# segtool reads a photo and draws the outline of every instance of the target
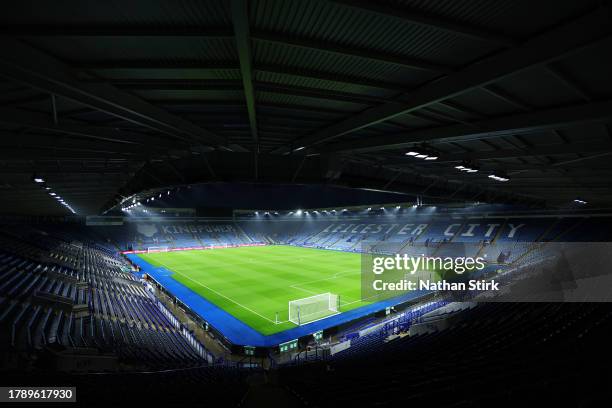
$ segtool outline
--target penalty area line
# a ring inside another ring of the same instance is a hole
[[[249,308],[219,292],[203,284],[176,270],[167,267],[165,264],[161,264],[166,268],[188,279],[194,283],[203,287],[228,300],[233,303],[246,310],[272,323],[276,324],[275,321],[268,318]]]
[[[300,288],[297,286],[312,284],[310,283],[314,283],[326,281],[337,279],[344,275],[349,274],[353,274],[356,272],[352,270],[345,270],[336,273],[333,275],[329,277],[325,278],[303,282],[297,283],[293,285],[290,285],[291,288],[301,289],[307,291],[306,289]],[[311,292],[314,293],[318,293],[316,292]]]
[[[290,288],[299,290],[315,295],[322,293],[320,291],[318,292],[307,289],[300,287],[303,285],[307,285],[320,282],[328,281],[337,279],[345,275],[351,275],[356,273],[351,269],[338,272],[329,277],[320,279],[303,282],[297,283],[289,286]],[[343,298],[347,298],[352,300],[355,299],[349,296],[340,294],[341,305],[348,305],[359,302],[360,299],[348,302]]]

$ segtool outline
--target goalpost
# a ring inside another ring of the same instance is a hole
[[[167,252],[169,251],[169,247],[167,246],[154,246],[150,247],[147,247],[147,253],[163,252]]]
[[[328,292],[300,299],[289,301],[289,320],[295,324],[300,325],[306,324],[339,313],[339,296]]]

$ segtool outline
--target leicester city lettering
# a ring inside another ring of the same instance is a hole
[[[491,238],[502,224],[496,224],[492,223],[484,224],[485,230],[484,234],[481,233],[477,235],[476,230],[481,228],[484,225],[477,223],[471,223],[466,225],[463,230],[458,236],[469,237],[481,236],[485,238]],[[506,225],[508,230],[507,233],[506,238],[514,238],[519,229],[525,226],[525,224],[514,224],[510,223]],[[444,236],[450,237],[455,236],[459,231],[462,225],[463,224],[450,224],[444,232]]]
[[[481,223],[476,222],[472,223],[452,223],[447,225],[443,225],[440,231],[444,236],[449,237],[460,236],[458,237],[472,238],[491,239],[499,234],[501,237],[509,239],[517,238],[520,231],[526,228],[526,224],[522,223],[505,223],[485,222]],[[429,228],[433,228],[440,229],[440,225],[424,223],[392,224],[339,224],[335,223],[328,225],[321,233],[328,233],[369,234],[395,235],[418,236]]]

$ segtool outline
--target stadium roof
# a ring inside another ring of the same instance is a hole
[[[320,183],[443,196],[456,199],[564,205],[578,198],[597,205],[612,205],[612,80],[612,13],[609,1],[464,0],[306,1],[267,0],[143,1],[15,2],[4,4],[0,19],[0,213],[64,214],[68,211],[32,178],[39,177],[79,213],[98,213],[135,192],[171,185],[211,181],[249,181],[271,183]],[[438,160],[422,160],[405,154],[410,151],[424,152]],[[460,164],[481,171],[470,173],[454,168]],[[492,173],[511,180],[505,183],[486,176]]]

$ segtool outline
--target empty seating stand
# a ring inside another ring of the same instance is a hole
[[[121,366],[157,368],[201,366],[208,363],[202,353],[203,347],[198,350],[182,333],[182,327],[170,321],[152,300],[119,257],[97,247],[46,236],[30,240],[13,237],[0,237],[0,242],[11,241],[0,253],[0,344],[3,352],[33,355],[50,346],[68,349],[88,349],[98,353],[116,356]]]
[[[499,401],[499,395],[505,395],[509,400],[529,406],[541,405],[580,406],[583,401],[604,398],[596,394],[610,393],[608,386],[610,358],[607,349],[607,335],[612,329],[612,308],[607,304],[524,304],[494,303],[480,305],[471,310],[461,312],[462,319],[445,330],[398,338],[385,343],[372,336],[361,339],[356,353],[352,348],[337,354],[332,360],[282,368],[279,376],[285,386],[297,395],[309,406],[395,406],[401,402],[401,406],[473,406],[504,405],[507,401]],[[553,389],[565,390],[555,394],[541,391]]]

